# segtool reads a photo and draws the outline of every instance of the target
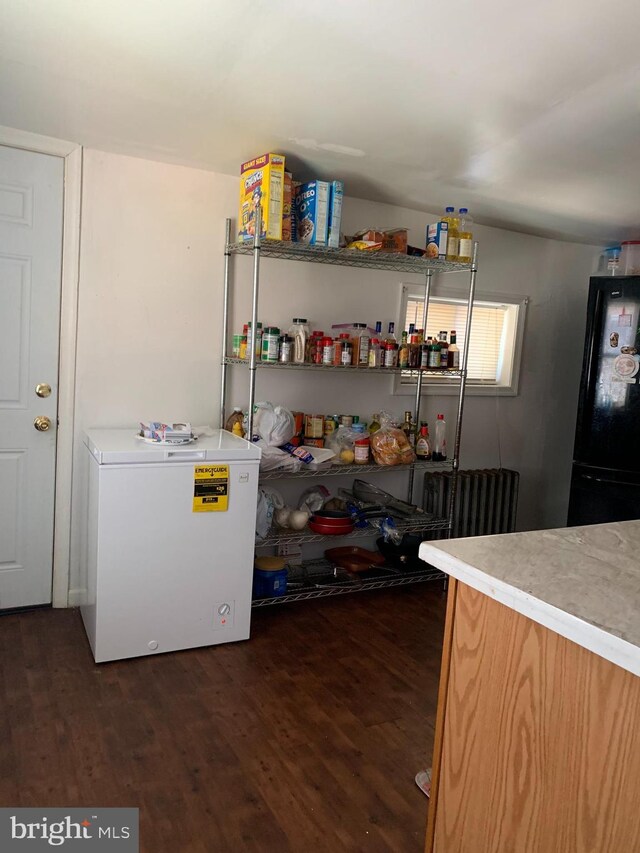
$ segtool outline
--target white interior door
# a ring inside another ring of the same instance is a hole
[[[0,146],[0,609],[51,603],[59,333],[64,165],[63,158]],[[40,432],[33,424],[37,423],[44,429]]]

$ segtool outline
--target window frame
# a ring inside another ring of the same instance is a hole
[[[506,317],[506,334],[509,340],[506,345],[511,349],[512,357],[500,366],[501,376],[497,382],[467,378],[464,394],[482,396],[517,396],[519,392],[519,385],[527,307],[529,303],[529,297],[516,294],[476,290],[474,303],[491,303],[505,306],[508,310]],[[413,299],[424,299],[424,286],[418,283],[402,282],[400,290],[399,322],[396,327],[400,334],[404,328],[408,300]],[[440,379],[430,375],[424,375],[422,382],[422,394],[459,395],[459,384],[445,378]],[[436,284],[431,289],[430,300],[468,302],[468,289],[458,288]],[[402,374],[397,374],[393,381],[393,396],[416,395],[416,380],[402,381]]]

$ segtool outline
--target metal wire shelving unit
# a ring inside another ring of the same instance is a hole
[[[255,235],[252,241],[243,243],[231,242],[232,221],[227,218],[224,263],[223,315],[220,407],[220,424],[225,423],[227,369],[236,366],[249,368],[248,432],[252,434],[257,369],[310,370],[374,376],[403,374],[416,379],[415,399],[413,415],[417,424],[419,419],[423,384],[425,377],[448,384],[458,382],[459,391],[452,459],[447,463],[414,463],[402,466],[354,465],[335,465],[323,470],[291,473],[281,472],[263,472],[260,480],[305,477],[337,476],[352,473],[384,473],[404,470],[408,472],[407,496],[410,503],[413,499],[415,471],[425,468],[450,468],[453,473],[447,518],[439,519],[420,517],[399,521],[398,526],[405,532],[450,531],[456,496],[462,421],[467,374],[466,370],[477,269],[477,242],[471,264],[452,263],[435,259],[380,252],[370,252],[309,246],[304,244],[262,240],[260,236],[260,208],[256,212]],[[252,257],[253,276],[251,328],[257,328],[260,281],[260,264],[262,258],[299,261],[424,276],[424,300],[422,328],[426,327],[434,274],[469,273],[469,286],[464,341],[459,370],[410,370],[382,368],[377,369],[309,364],[268,364],[258,361],[254,347],[246,361],[228,355],[231,258],[243,255]],[[253,601],[256,607],[367,589],[401,585],[444,576],[431,570],[425,572],[394,574],[372,580],[360,579],[360,583],[329,584],[271,599],[260,599]],[[255,544],[258,548],[284,544],[314,542],[338,537],[325,537],[308,532],[276,531]],[[356,528],[348,537],[373,535],[372,528]]]
[[[404,586],[421,582],[446,579],[445,574],[426,565],[418,570],[403,570],[380,567],[358,574],[350,573],[335,567],[329,561],[320,559],[303,562],[302,566],[289,568],[290,584],[286,593],[278,597],[254,599],[252,606],[258,608],[307,600],[394,587]]]
[[[256,548],[289,544],[300,544],[320,541],[337,540],[341,538],[349,538],[371,536],[376,534],[376,529],[370,525],[356,527],[344,537],[329,535],[317,534],[308,529],[299,532],[280,529],[272,529],[265,538],[256,541]],[[417,514],[406,519],[396,519],[396,526],[401,533],[420,533],[424,532],[446,530],[449,526],[448,520],[435,517],[428,514]]]
[[[290,472],[278,470],[261,472],[259,478],[261,482],[266,480],[283,479],[312,478],[316,479],[331,476],[335,476],[375,474],[400,472],[414,470],[450,470],[454,466],[452,461],[437,462],[427,461],[417,461],[413,463],[403,464],[392,466],[384,466],[376,463],[364,464],[334,464],[326,463],[316,468],[302,469],[296,472]]]

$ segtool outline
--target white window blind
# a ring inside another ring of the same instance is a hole
[[[505,305],[476,303],[473,307],[470,345],[468,360],[468,378],[473,381],[498,382],[501,352],[507,308]],[[429,302],[429,307],[425,337],[437,337],[440,331],[447,331],[449,341],[451,330],[457,330],[457,343],[462,355],[467,311],[465,303],[450,300],[445,301],[433,297]],[[414,323],[416,329],[422,327],[423,299],[408,298],[404,329],[408,331],[410,323]]]

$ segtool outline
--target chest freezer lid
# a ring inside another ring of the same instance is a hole
[[[90,429],[85,432],[84,442],[95,460],[100,464],[132,464],[211,461],[222,462],[240,462],[259,461],[262,452],[259,447],[224,430],[214,430],[212,435],[199,437],[197,441],[181,446],[175,446],[148,444],[136,437],[135,427],[125,429]]]

